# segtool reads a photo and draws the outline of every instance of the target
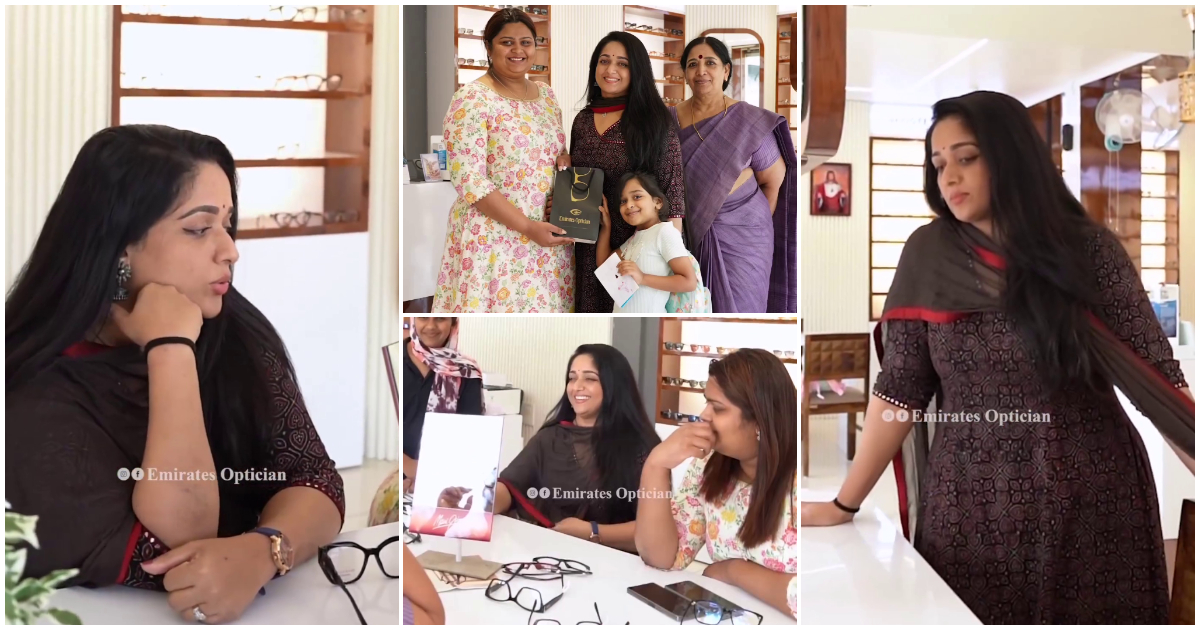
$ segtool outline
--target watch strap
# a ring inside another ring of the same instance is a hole
[[[588,540],[597,540],[600,538],[600,534],[598,526],[598,522],[594,520],[590,522],[592,533]]]

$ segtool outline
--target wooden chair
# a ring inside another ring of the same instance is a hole
[[[847,434],[847,459],[852,460],[855,453],[857,414],[866,411],[868,399],[866,391],[849,387],[840,395],[833,392],[823,392],[824,400],[810,394],[810,382],[844,379],[863,379],[864,390],[868,381],[870,368],[870,335],[866,333],[848,334],[818,334],[805,336],[805,365],[803,373],[803,388],[801,413],[802,475],[808,477],[809,463],[809,415],[848,413]]]
[[[1195,626],[1195,588],[1194,573],[1195,557],[1194,534],[1194,513],[1195,501],[1185,498],[1181,512],[1179,537],[1176,543],[1174,566],[1169,612],[1169,623],[1173,625],[1182,625]]]

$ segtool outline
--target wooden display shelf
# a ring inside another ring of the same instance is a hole
[[[235,160],[235,165],[240,168],[275,167],[315,167],[356,166],[364,163],[363,155],[344,153],[326,152],[323,156],[301,156],[285,158],[248,158]]]
[[[676,64],[680,63],[680,59],[674,59],[663,56],[657,55],[648,55],[650,59],[663,60],[672,63],[676,63]]]
[[[368,231],[367,221],[361,220],[354,222],[343,222],[309,226],[281,228],[257,228],[239,229],[237,233],[238,240],[313,235],[336,234]]]
[[[344,91],[255,90],[215,90],[169,89],[117,88],[114,92],[123,97],[165,97],[252,98],[309,99],[342,100],[358,98],[368,94],[364,92]]]
[[[651,36],[669,40],[673,40],[684,41],[684,36],[680,36],[669,34],[659,33],[638,29],[623,29],[627,32],[631,33]]]
[[[660,388],[666,390],[676,390],[682,392],[698,393],[703,394],[705,390],[703,389],[672,385],[662,384],[660,380]],[[657,410],[660,412],[663,410]],[[661,420],[661,415],[659,417]]]
[[[372,25],[342,22],[332,22],[232,19],[176,16],[149,15],[121,13],[121,21],[128,23],[143,23],[185,25],[222,26],[329,32],[356,33],[370,34]]]
[[[671,85],[676,85],[681,86],[686,84],[682,81],[673,80],[657,79],[653,82],[660,84]]]
[[[130,14],[122,13],[122,6],[114,6],[112,16],[112,84],[119,87],[122,76],[123,38],[140,37],[154,27],[140,27],[135,31],[124,33],[124,24],[193,25],[210,27],[274,29],[278,31],[303,31],[321,34],[324,52],[323,73],[342,75],[342,85],[357,90],[265,90],[116,88],[111,91],[111,125],[132,122],[122,119],[122,99],[133,98],[301,99],[326,102],[323,118],[312,122],[324,125],[324,145],[319,152],[283,157],[268,155],[246,155],[234,161],[239,168],[309,167],[322,169],[323,197],[311,202],[319,207],[358,212],[358,220],[287,228],[259,228],[248,225],[238,227],[238,237],[247,239],[364,232],[369,226],[371,97],[374,19],[373,10],[368,9],[367,23],[234,19]],[[261,38],[275,34],[267,31],[226,30],[240,38]],[[292,145],[284,140],[296,130],[275,129],[282,136],[271,142]],[[258,59],[252,57],[244,60],[251,68]],[[185,76],[179,75],[178,81],[183,84]],[[274,51],[275,56],[286,52]]]
[[[493,7],[488,7],[480,5],[453,5],[458,8],[465,9],[489,12],[495,13],[501,10]],[[535,22],[543,21],[549,21],[549,15],[544,16],[531,13],[526,13],[531,20]],[[544,6],[548,8],[548,5],[528,5],[531,6],[536,6],[541,9]]]
[[[729,356],[728,354],[706,353],[660,349],[660,355],[664,355],[684,357],[714,358],[719,359]],[[792,357],[788,358],[775,356],[785,363],[797,363],[796,358]]]
[[[777,107],[779,109],[794,108],[797,106],[794,104],[778,104]]]
[[[464,34],[456,34],[457,38],[462,39],[471,39],[483,41],[482,35]],[[550,50],[551,42],[547,37],[547,42],[535,44],[537,51],[546,50]]]

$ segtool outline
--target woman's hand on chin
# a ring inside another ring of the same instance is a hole
[[[203,322],[201,308],[173,286],[151,283],[146,285],[138,292],[136,302],[131,312],[117,304],[113,304],[111,310],[112,319],[121,332],[139,346],[145,346],[149,341],[164,337],[184,337],[194,341],[198,338]]]

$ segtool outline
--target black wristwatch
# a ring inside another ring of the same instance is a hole
[[[592,532],[589,537],[589,541],[599,542],[600,535],[598,527],[598,522],[594,520],[590,522]]]

